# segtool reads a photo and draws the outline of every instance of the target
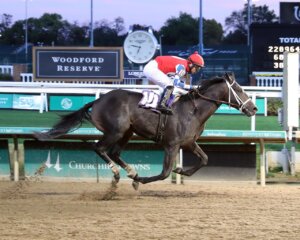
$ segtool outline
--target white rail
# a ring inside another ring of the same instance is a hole
[[[283,73],[281,72],[254,72],[252,73],[255,77],[256,81],[256,86],[265,87],[281,87],[283,83]],[[8,74],[13,75],[13,66],[9,65],[0,65],[0,74]],[[27,83],[34,82],[34,77],[32,73],[21,73],[21,81]],[[74,80],[69,83],[86,85],[95,84],[104,84],[104,82],[95,80],[89,81],[82,81]],[[137,84],[137,79],[123,79],[125,80],[121,83],[124,84]],[[39,82],[48,83],[65,83],[65,81],[57,80],[48,80],[46,81],[41,81]],[[111,82],[114,84],[119,84],[119,82]]]
[[[0,65],[0,74],[7,74],[12,76],[13,74],[13,66],[9,65]]]
[[[255,75],[256,82],[256,86],[273,87],[282,87],[283,83],[283,73],[281,72],[253,72],[254,77]]]
[[[34,78],[32,73],[21,73],[20,75],[23,83],[33,83],[31,82],[40,83],[49,83],[56,84],[60,83],[66,84],[66,82],[67,81],[61,80],[52,80],[38,81],[34,81]],[[93,85],[106,84],[105,82],[97,80],[82,81],[76,80],[71,80],[73,81],[68,81],[67,83],[72,84],[81,84],[81,86],[85,86],[85,85],[89,86]],[[131,78],[126,78],[121,82],[117,81],[113,81],[110,83],[115,84],[136,84],[141,80],[137,79]]]
[[[281,87],[283,83],[283,75],[280,73],[274,72],[276,73],[270,72],[253,72],[254,77],[255,75],[256,81],[256,86],[263,87]],[[26,82],[26,83],[30,82],[34,82],[33,75],[32,73],[22,73],[21,76],[22,82]],[[87,85],[94,84],[104,84],[104,82],[100,81],[70,81],[70,83],[77,84]],[[121,83],[124,84],[137,84],[137,79],[123,79],[125,80]],[[49,80],[47,81],[42,81],[40,82],[49,83],[66,83],[63,81],[53,81]],[[113,82],[113,84],[117,84],[120,82]]]
[[[73,83],[66,83],[62,84],[58,83],[36,82],[29,82],[25,84],[22,82],[0,82],[0,92],[11,93],[54,93],[77,94],[94,94],[97,92],[106,92],[115,89],[124,89],[136,91],[140,91],[143,89],[158,89],[157,85],[145,85],[123,84],[87,84],[85,85]],[[243,89],[250,95],[255,95],[259,97],[280,97],[283,95],[281,94],[282,88],[280,87],[262,87],[248,86],[244,86]]]

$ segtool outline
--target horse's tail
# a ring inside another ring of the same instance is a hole
[[[46,132],[42,132],[34,133],[34,135],[37,139],[42,141],[56,138],[63,135],[67,133],[72,129],[80,127],[84,120],[88,120],[90,119],[90,115],[88,111],[90,107],[94,104],[94,100],[93,102],[88,103],[78,110],[69,114],[62,116],[61,117],[60,121],[53,126],[50,130]]]

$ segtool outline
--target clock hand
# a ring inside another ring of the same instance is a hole
[[[130,45],[130,46],[138,48],[140,48],[140,46],[134,45]]]

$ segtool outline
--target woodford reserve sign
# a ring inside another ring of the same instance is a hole
[[[95,48],[83,47],[33,47],[33,69],[34,79],[39,81],[42,80],[63,80],[67,81],[76,80],[85,80],[114,81],[119,81],[123,80],[123,49],[120,47],[93,47]]]

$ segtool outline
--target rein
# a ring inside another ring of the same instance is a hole
[[[213,102],[214,102],[218,104],[226,104],[232,107],[238,108],[241,111],[241,113],[244,107],[247,103],[247,102],[251,100],[249,97],[244,103],[233,88],[233,86],[236,82],[235,80],[231,85],[226,79],[225,81],[228,87],[229,91],[228,101],[225,101],[211,98],[207,97],[206,96],[202,94],[197,91],[197,95],[203,99]],[[235,99],[238,103],[239,104],[231,103],[231,93],[232,93]],[[195,105],[194,100],[193,103],[196,109],[197,109]]]
[[[214,99],[207,97],[203,95],[198,92],[197,91],[198,96],[199,96],[203,99],[213,102],[217,103],[226,104],[233,107],[239,107],[239,105],[237,104],[231,103],[226,101]]]
[[[196,110],[197,112],[198,109],[195,103],[195,98],[192,98],[191,95],[193,96],[193,94],[188,94],[189,97],[192,102],[192,103],[194,107],[194,114]]]

